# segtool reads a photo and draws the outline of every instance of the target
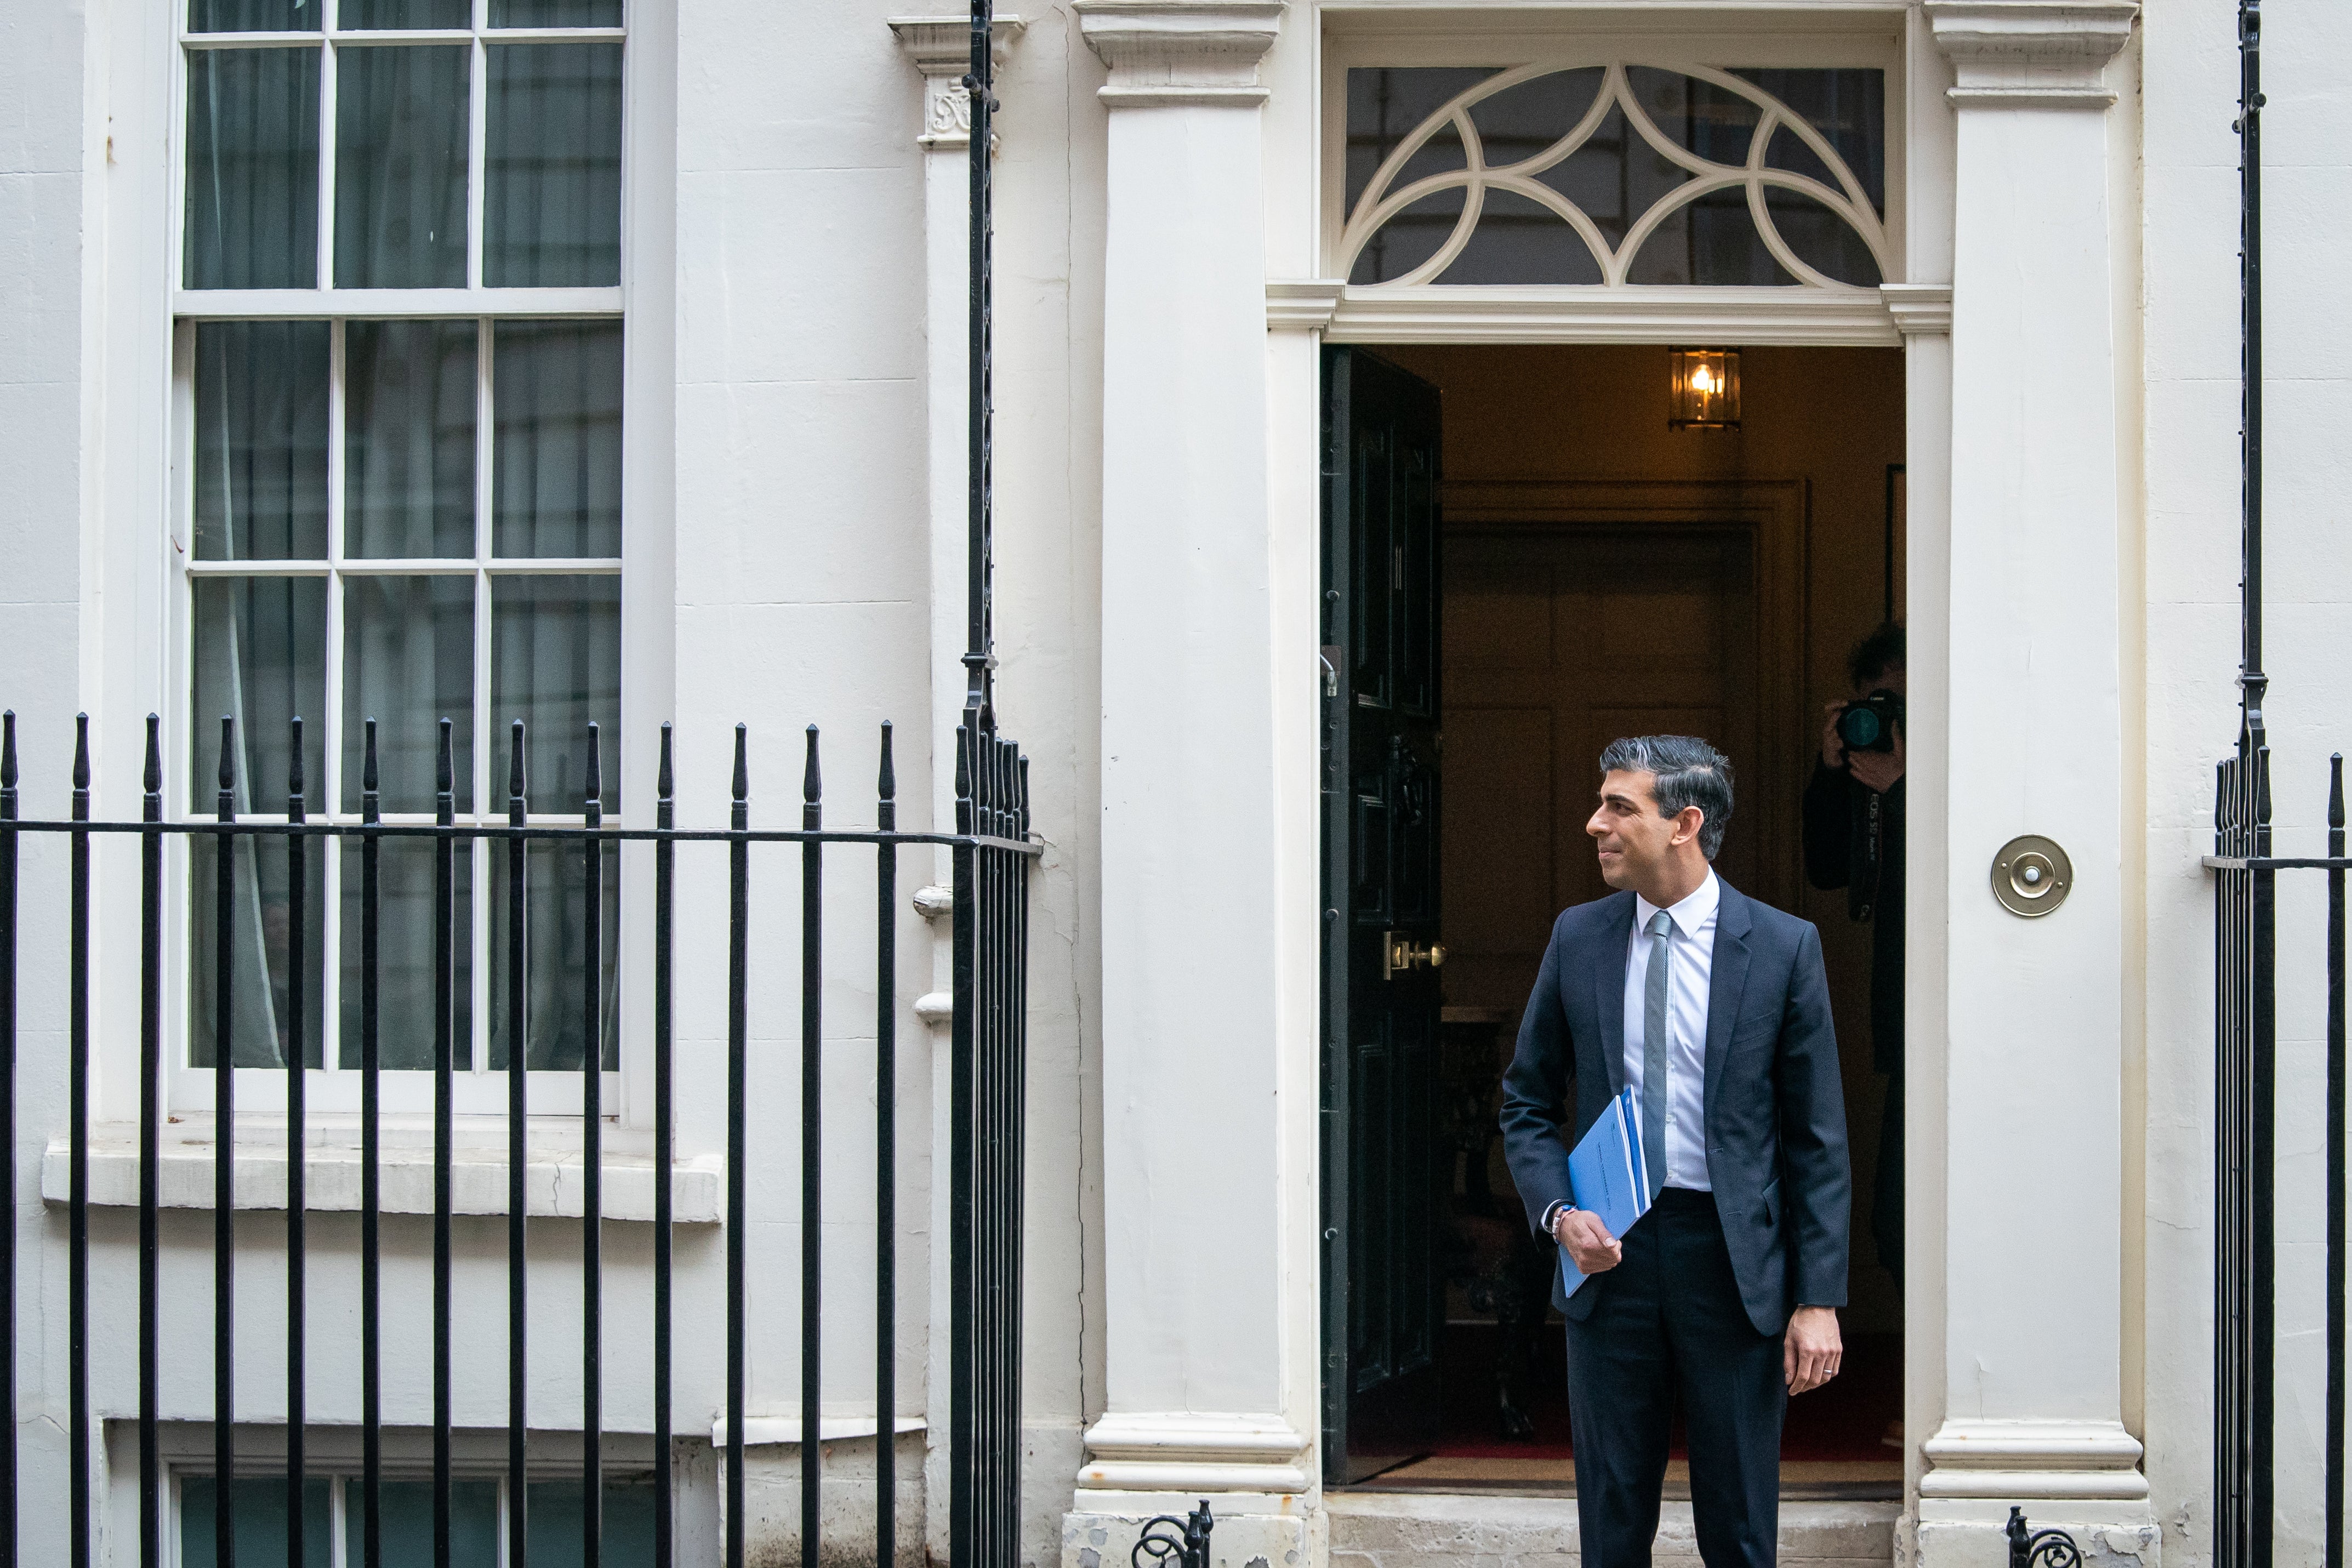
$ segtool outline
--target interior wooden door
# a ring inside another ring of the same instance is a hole
[[[1442,844],[1448,870],[1443,914],[1450,954],[1445,967],[1448,1005],[1519,1009],[1532,987],[1553,917],[1563,908],[1606,894],[1584,826],[1594,806],[1599,750],[1617,736],[1685,733],[1708,738],[1731,758],[1736,779],[1752,778],[1759,760],[1759,695],[1754,529],[1745,525],[1648,521],[1454,531],[1445,543],[1444,796]],[[1768,871],[1785,861],[1788,824],[1736,812],[1717,866],[1727,881],[1753,893],[1777,894]]]

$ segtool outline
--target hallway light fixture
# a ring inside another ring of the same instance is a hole
[[[1738,350],[1702,349],[1672,349],[1669,429],[1737,430],[1740,425],[1740,357]]]

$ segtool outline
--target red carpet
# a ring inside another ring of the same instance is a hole
[[[1441,1347],[1441,1370],[1446,1403],[1438,1458],[1566,1458],[1571,1452],[1561,1329],[1554,1322],[1539,1332],[1534,1366],[1522,1383],[1519,1397],[1536,1429],[1533,1441],[1508,1441],[1498,1432],[1494,1361],[1499,1336],[1492,1324],[1449,1324]],[[1826,1386],[1790,1401],[1781,1456],[1790,1461],[1895,1460],[1900,1456],[1880,1439],[1902,1411],[1901,1338],[1894,1334],[1849,1337],[1840,1376]],[[1678,1422],[1673,1457],[1685,1457]]]

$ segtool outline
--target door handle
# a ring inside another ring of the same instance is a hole
[[[1443,945],[1433,942],[1424,946],[1416,945],[1408,934],[1391,930],[1383,934],[1383,978],[1393,978],[1399,974],[1424,965],[1432,968],[1441,967],[1445,960],[1446,950]]]

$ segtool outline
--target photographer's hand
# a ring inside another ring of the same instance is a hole
[[[1874,791],[1884,794],[1902,779],[1905,769],[1905,745],[1902,727],[1897,723],[1891,730],[1892,750],[1884,752],[1848,752],[1847,761],[1851,776]]]
[[[1820,755],[1823,766],[1833,770],[1844,768],[1847,761],[1846,748],[1838,729],[1839,718],[1851,705],[1843,700],[1825,704],[1825,719]]]

